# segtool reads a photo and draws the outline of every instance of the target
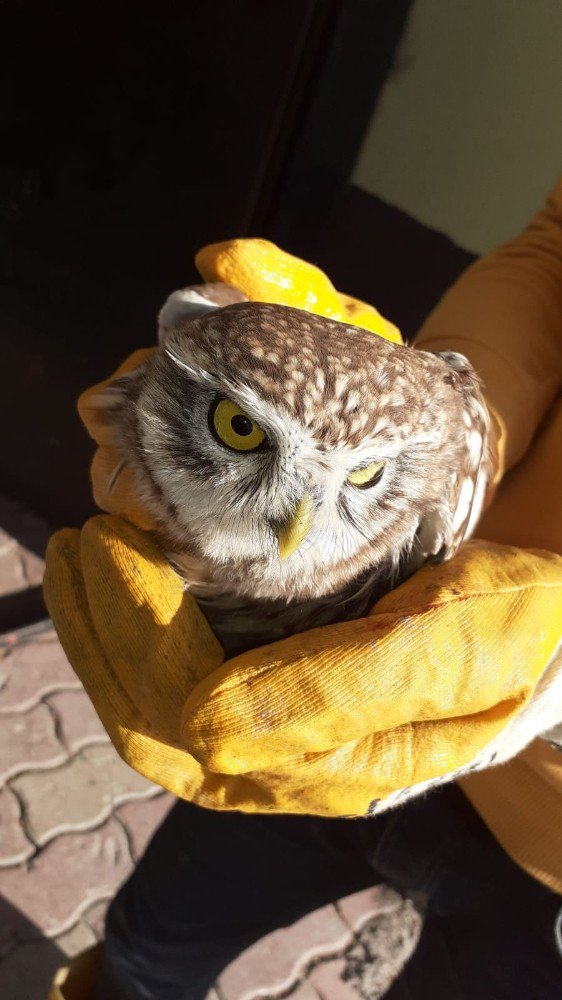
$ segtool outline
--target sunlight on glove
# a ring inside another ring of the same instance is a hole
[[[453,563],[426,568],[378,604],[369,618],[319,629],[261,648],[222,665],[222,651],[196,604],[164,559],[151,535],[112,515],[91,519],[81,531],[67,530],[56,534],[49,545],[45,591],[50,611],[65,650],[119,752],[133,768],[177,794],[209,807],[265,811],[309,812],[335,816],[365,814],[373,800],[465,765],[525,705],[557,645],[562,605],[562,558],[479,543],[468,543]]]
[[[261,239],[235,239],[205,246],[196,256],[195,263],[205,282],[220,281],[239,289],[252,301],[261,301],[298,308],[366,329],[394,343],[403,343],[401,334],[397,327],[385,318],[372,306],[338,292],[325,274],[317,267],[278,248],[274,243]]]
[[[366,619],[312,630],[223,663],[222,651],[197,606],[163,556],[151,532],[154,526],[135,498],[134,485],[126,470],[110,489],[119,458],[111,432],[96,401],[97,386],[82,395],[79,411],[98,447],[91,470],[96,503],[110,515],[91,519],[81,531],[67,530],[54,535],[47,554],[46,600],[61,642],[118,751],[133,768],[180,796],[211,808],[312,813],[330,816],[366,815],[375,800],[384,800],[401,789],[448,774],[470,763],[528,702],[557,645],[562,614],[562,557],[478,542],[467,543],[451,563],[426,567],[379,603]],[[235,241],[204,248],[197,263],[205,279],[222,280],[241,289],[251,299],[296,305],[349,321],[350,300],[338,294],[323,273],[263,241]],[[139,350],[119,370],[119,375],[139,365],[151,352]],[[371,315],[372,330],[382,318],[370,306],[356,305]]]

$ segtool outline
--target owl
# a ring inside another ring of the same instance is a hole
[[[140,368],[114,381],[102,394],[108,417],[115,429],[121,460],[113,481],[127,465],[133,468],[136,492],[156,523],[165,553],[204,612],[229,656],[312,627],[362,616],[383,595],[427,561],[449,559],[474,528],[493,479],[494,459],[488,416],[475,373],[462,354],[433,354],[387,341],[367,331],[293,308],[247,301],[227,286],[203,286],[174,293],[161,311],[159,347]]]

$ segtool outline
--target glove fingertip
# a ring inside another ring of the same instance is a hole
[[[43,582],[43,590],[48,609],[51,615],[51,603],[56,599],[56,595],[67,588],[67,580],[69,576],[74,576],[76,572],[80,572],[80,533],[79,529],[65,528],[55,533],[49,540],[47,547],[45,559],[46,564]]]

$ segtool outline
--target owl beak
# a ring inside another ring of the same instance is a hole
[[[309,532],[312,524],[313,508],[312,500],[308,495],[304,495],[298,503],[290,519],[278,528],[274,529],[278,539],[279,558],[284,561],[295,552]]]

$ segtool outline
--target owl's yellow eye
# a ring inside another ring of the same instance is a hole
[[[374,485],[381,480],[384,469],[384,462],[373,462],[366,466],[360,467],[348,475],[348,482],[356,487],[365,489]]]
[[[266,435],[262,428],[235,403],[228,399],[224,398],[215,402],[210,410],[209,419],[211,430],[221,443],[233,450],[240,452],[249,452],[257,450],[266,440]]]

